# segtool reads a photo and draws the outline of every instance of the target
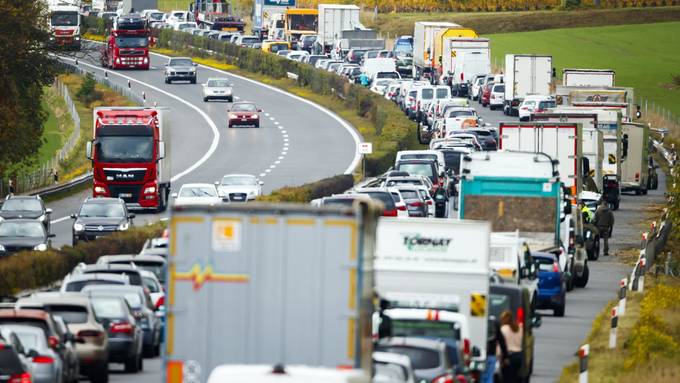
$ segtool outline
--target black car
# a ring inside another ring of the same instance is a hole
[[[34,219],[40,221],[48,233],[50,230],[50,216],[53,210],[46,208],[42,200],[39,196],[11,196],[5,200],[0,209],[0,221],[12,219]]]
[[[49,238],[54,237],[54,234],[48,234],[43,225],[38,221],[31,219],[14,219],[0,222],[0,256],[8,255],[15,252],[29,250],[43,251],[47,250],[50,245]]]
[[[73,245],[75,246],[79,240],[91,240],[116,232],[127,230],[133,223],[134,214],[129,213],[123,200],[116,198],[88,198],[83,203],[78,214],[72,214],[71,218],[75,219],[72,228]]]

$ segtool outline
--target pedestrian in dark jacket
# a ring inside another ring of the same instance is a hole
[[[595,213],[594,224],[598,229],[600,236],[604,242],[604,255],[607,256],[609,255],[609,246],[608,241],[611,235],[614,223],[615,222],[613,213],[609,207],[606,201],[602,200],[598,208]]]

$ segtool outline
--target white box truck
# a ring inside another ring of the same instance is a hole
[[[441,32],[453,28],[462,28],[457,24],[449,22],[416,22],[414,27],[413,46],[413,77],[417,79],[424,77],[434,78],[435,74],[435,68],[439,67],[435,53],[435,43],[437,38]]]
[[[336,368],[340,366],[362,369],[371,376],[371,316],[373,312],[373,279],[372,266],[376,224],[382,208],[363,202],[352,208],[316,208],[302,205],[260,204],[209,206],[182,206],[174,209],[169,223],[170,233],[166,305],[167,313],[166,344],[163,381],[175,383],[188,382],[205,382],[213,369],[224,364],[295,365]]]
[[[317,43],[327,54],[332,48],[335,40],[342,38],[342,31],[359,29],[360,30],[367,29],[360,23],[360,8],[355,5],[323,4],[318,4],[318,34]]]
[[[639,106],[635,104],[634,92],[634,88],[614,87],[587,87],[569,86],[557,85],[555,92],[555,97],[557,106],[605,109],[614,110],[619,110],[622,114],[622,121],[629,122],[641,117],[639,113]]]
[[[378,224],[375,263],[375,290],[380,298],[389,302],[391,308],[408,307],[412,309],[439,310],[463,314],[467,319],[472,364],[472,368],[483,370],[486,355],[489,285],[489,245],[491,228],[488,222],[457,220],[410,219],[404,220],[382,218]],[[437,319],[432,320],[436,326]]]
[[[570,86],[607,87],[613,87],[615,84],[615,71],[610,69],[572,69],[564,68],[562,74],[563,86]]]
[[[648,188],[649,170],[648,166],[649,162],[649,126],[644,124],[630,123],[622,123],[621,128],[621,180],[620,182],[622,191],[634,191],[636,195],[647,194]]]
[[[504,80],[506,84],[503,110],[505,115],[512,115],[517,116],[519,107],[526,96],[533,95],[550,96],[553,76],[552,56],[542,55],[518,54],[506,54],[505,59],[505,65]]]
[[[444,46],[442,58],[442,77],[443,83],[452,86],[452,92],[458,97],[467,97],[469,89],[469,85],[476,75],[483,74],[489,74],[491,70],[490,65],[490,56],[489,39],[483,38],[446,38],[444,42]]]

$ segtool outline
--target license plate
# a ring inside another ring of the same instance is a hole
[[[239,196],[238,197],[234,197],[234,200],[243,200],[244,198]]]
[[[120,193],[119,196],[121,198],[131,198],[132,196],[132,194],[130,193]]]
[[[246,118],[242,118],[241,120],[242,122],[246,122],[248,120]]]

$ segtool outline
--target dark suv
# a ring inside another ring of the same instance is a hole
[[[446,176],[444,172],[439,173],[436,160],[412,159],[414,160],[403,160],[396,163],[395,170],[408,172],[412,176],[426,176],[431,180],[433,187],[430,191],[431,195],[434,195],[437,189],[447,184]]]
[[[128,212],[125,202],[121,199],[115,198],[87,198],[81,206],[79,213],[70,215],[74,220],[72,231],[73,245],[75,246],[79,240],[93,240],[100,236],[104,236],[119,231],[126,231],[133,224],[134,214]]]
[[[0,209],[0,221],[14,219],[34,219],[40,221],[43,225],[48,233],[50,229],[50,217],[52,210],[45,207],[45,206],[42,200],[39,196],[11,196],[5,200]]]

